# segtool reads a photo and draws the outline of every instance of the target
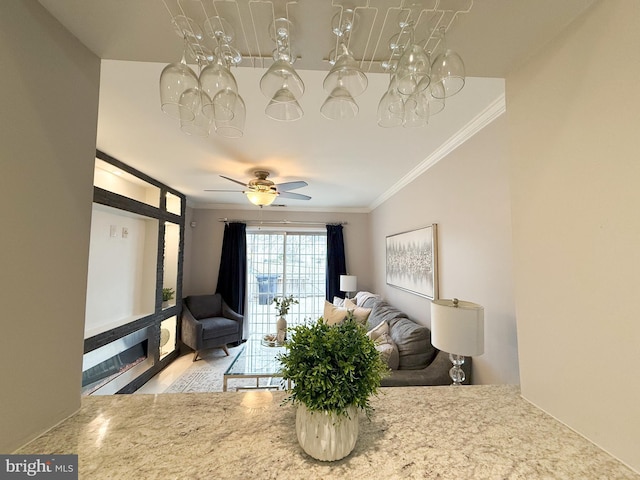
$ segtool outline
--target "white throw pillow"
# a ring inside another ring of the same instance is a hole
[[[399,366],[399,353],[398,349],[396,345],[393,341],[388,333],[383,333],[375,340],[376,346],[376,350],[380,353],[382,357],[386,362],[388,367],[392,370],[397,370]]]
[[[329,325],[335,325],[343,322],[346,317],[348,312],[346,308],[342,307],[338,307],[329,302],[325,300],[324,312],[323,317],[325,322]]]
[[[359,307],[355,304],[349,299],[345,299],[344,306],[348,311],[352,312],[357,322],[362,325],[366,326],[368,318],[370,314],[372,309],[369,308]]]
[[[367,335],[371,340],[376,341],[381,335],[385,334],[390,335],[390,329],[388,324],[386,321],[382,321],[374,328],[367,332]]]

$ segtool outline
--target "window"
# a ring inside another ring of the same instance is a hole
[[[286,318],[289,327],[303,323],[307,319],[316,319],[323,314],[325,296],[326,254],[326,232],[253,232],[247,231],[248,309],[246,317],[249,321],[249,334],[264,334],[275,333],[277,314],[273,300],[276,296],[286,296],[293,295],[300,304],[292,306]]]

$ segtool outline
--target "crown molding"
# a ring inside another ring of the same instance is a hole
[[[506,111],[505,93],[498,97],[481,112],[425,159],[369,205],[370,212],[372,211],[401,190],[425,172],[432,167],[473,136],[492,122]]]

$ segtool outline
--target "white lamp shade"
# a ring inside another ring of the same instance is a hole
[[[344,292],[355,292],[357,288],[357,276],[351,275],[340,275],[340,290]]]
[[[454,300],[433,300],[431,307],[431,340],[433,345],[440,350],[457,355],[470,356],[481,355],[484,351],[484,310],[482,306],[474,303],[456,300],[458,306],[454,306]]]

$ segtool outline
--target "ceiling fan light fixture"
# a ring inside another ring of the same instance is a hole
[[[270,190],[267,191],[263,190],[250,190],[245,192],[244,192],[251,203],[257,206],[267,206],[272,204],[277,196],[277,192]]]

